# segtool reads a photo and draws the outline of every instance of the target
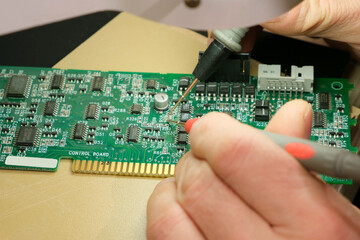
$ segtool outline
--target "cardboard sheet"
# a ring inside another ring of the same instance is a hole
[[[145,239],[146,209],[147,200],[159,179],[99,175],[77,174],[71,172],[71,160],[62,160],[59,165],[59,170],[55,173],[14,171],[4,170],[0,171],[0,239],[96,239]],[[69,69],[86,69],[101,70],[190,73],[196,63],[198,51],[206,49],[207,39],[193,32],[179,28],[167,26],[139,18],[123,12],[80,46],[58,63],[54,67]]]

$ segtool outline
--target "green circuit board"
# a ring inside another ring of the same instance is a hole
[[[66,70],[46,68],[12,67],[0,67],[0,118],[1,138],[0,169],[55,171],[60,161],[73,160],[73,172],[88,173],[164,177],[173,175],[176,164],[184,153],[189,149],[188,136],[182,127],[168,123],[166,114],[193,80],[193,75],[128,72],[108,72],[81,70]],[[300,98],[312,103],[314,111],[314,124],[311,139],[325,145],[342,148],[356,152],[350,141],[350,126],[355,124],[355,120],[350,119],[348,91],[353,87],[344,79],[314,79],[314,93],[277,91],[257,91],[257,77],[251,77],[248,82],[236,83],[229,82],[198,84],[174,114],[176,120],[185,121],[190,118],[199,117],[211,111],[224,112],[243,122],[260,129],[265,128],[268,122],[278,109],[288,101]],[[352,184],[351,180],[323,177],[328,183]]]

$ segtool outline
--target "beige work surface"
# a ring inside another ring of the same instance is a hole
[[[147,200],[159,179],[83,174],[73,174],[71,170],[72,161],[64,160],[60,162],[58,171],[54,173],[14,171],[6,170],[0,171],[0,239],[117,239],[145,239],[146,209]],[[55,67],[67,69],[81,69],[148,72],[191,73],[196,62],[198,52],[206,47],[206,38],[187,30],[167,26],[147,21],[123,12],[57,64]]]

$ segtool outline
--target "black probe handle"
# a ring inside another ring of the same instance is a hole
[[[202,81],[207,81],[209,78],[217,69],[221,64],[221,62],[228,58],[231,52],[228,48],[217,40],[215,39],[209,46],[199,60],[199,61],[193,72],[194,77]]]

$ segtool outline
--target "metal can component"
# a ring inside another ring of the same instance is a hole
[[[169,105],[169,96],[165,93],[157,93],[154,98],[155,102],[154,108],[159,111],[164,111],[168,109]]]

